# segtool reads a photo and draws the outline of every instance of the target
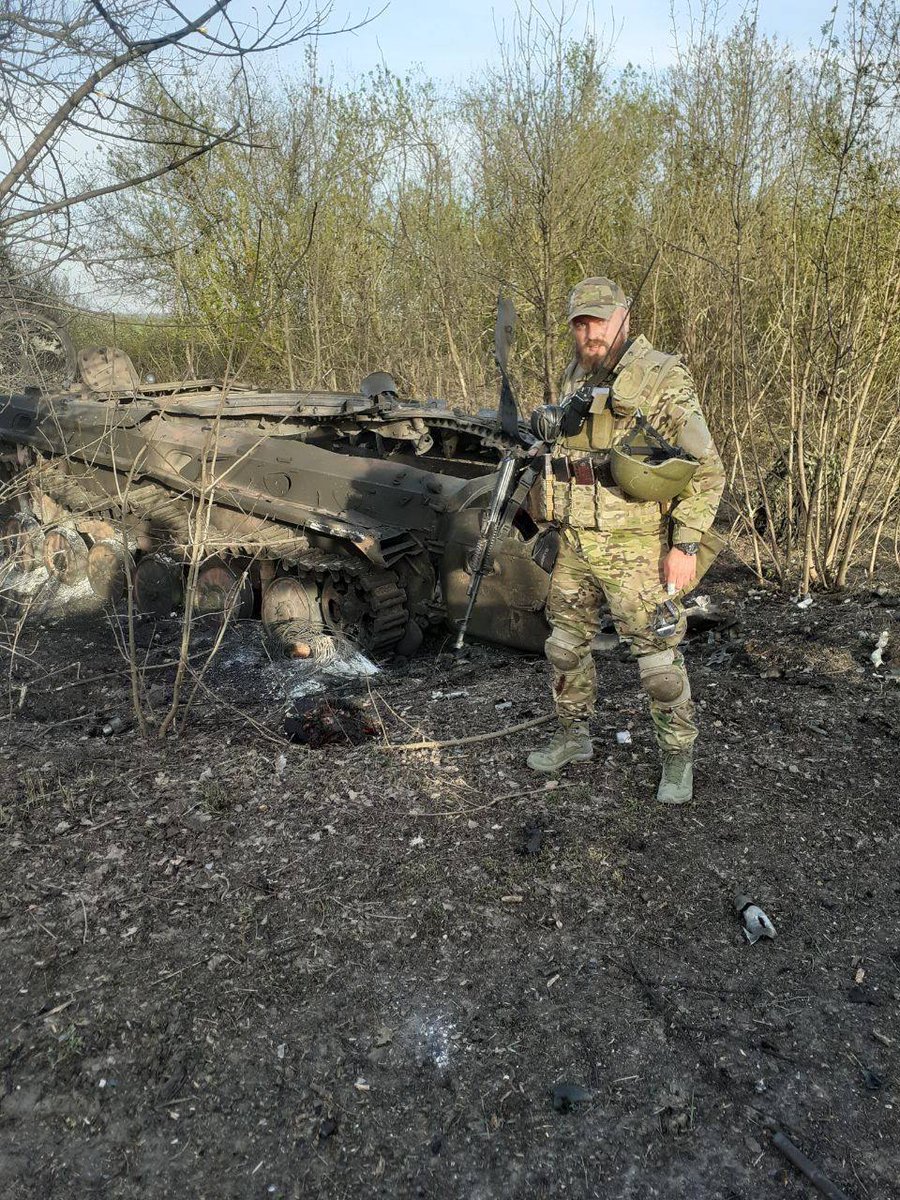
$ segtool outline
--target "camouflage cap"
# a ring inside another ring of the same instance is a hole
[[[576,284],[569,297],[568,312],[568,322],[579,316],[591,316],[603,319],[610,318],[617,307],[628,307],[628,299],[619,285],[605,277],[589,277]]]

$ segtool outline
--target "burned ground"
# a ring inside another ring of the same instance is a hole
[[[137,735],[111,617],[98,613],[30,621],[3,655],[0,942],[3,1082],[0,1103],[0,1188],[4,1197],[480,1197],[804,1197],[813,1189],[771,1146],[772,1129],[784,1129],[849,1196],[877,1200],[900,1196],[900,931],[897,659],[876,670],[869,657],[882,630],[898,646],[897,597],[818,598],[808,610],[723,570],[710,588],[734,623],[691,640],[687,657],[703,723],[696,803],[671,812],[653,804],[656,756],[634,668],[616,648],[602,656],[603,698],[594,727],[597,760],[565,771],[554,788],[525,769],[525,750],[544,727],[499,740],[417,751],[387,751],[385,742],[456,739],[535,719],[548,711],[543,662],[481,645],[455,659],[438,641],[415,660],[361,680],[322,675],[338,712],[354,709],[359,746],[328,739],[317,750],[283,741],[283,712],[308,666],[269,662],[254,623],[229,631],[182,736],[158,742]],[[732,902],[736,889],[751,895],[776,922],[777,940],[746,944]],[[154,668],[172,654],[178,626],[140,622],[141,667]],[[144,674],[156,714],[167,700],[170,669]]]

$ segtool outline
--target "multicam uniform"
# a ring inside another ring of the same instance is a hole
[[[545,648],[553,670],[553,687],[558,716],[563,727],[591,717],[598,685],[590,647],[600,625],[599,608],[604,594],[619,634],[630,643],[631,652],[638,660],[642,683],[650,697],[651,713],[660,747],[667,752],[689,752],[697,734],[684,659],[678,648],[687,623],[681,610],[674,634],[662,639],[649,626],[654,611],[666,597],[662,564],[671,543],[696,542],[711,527],[724,486],[724,469],[702,414],[691,377],[678,357],[657,352],[642,335],[631,341],[607,381],[610,395],[599,394],[578,434],[557,440],[553,449],[553,515],[562,527],[562,546],[553,572],[546,611],[553,630]],[[601,455],[632,430],[637,408],[663,437],[691,453],[700,464],[684,491],[668,504],[632,499],[616,487]],[[561,392],[562,401],[589,381],[575,361],[565,372]]]

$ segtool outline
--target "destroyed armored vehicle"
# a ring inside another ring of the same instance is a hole
[[[415,652],[427,626],[456,623],[466,609],[467,567],[502,455],[524,453],[524,427],[503,433],[495,416],[462,414],[437,402],[403,401],[388,374],[371,374],[354,393],[270,391],[200,379],[163,383],[142,381],[128,357],[118,349],[81,350],[72,366],[73,383],[62,386],[20,384],[0,395],[0,477],[5,495],[0,544],[7,560],[22,571],[43,564],[62,586],[88,582],[101,597],[116,601],[130,584],[136,609],[159,616],[180,608],[189,587],[194,612],[227,610],[239,619],[259,615],[268,631],[289,652],[303,657],[315,632],[340,631],[378,657]],[[531,548],[542,524],[529,496],[498,545],[469,624],[471,635],[537,652],[548,634],[543,612],[549,576],[532,561]]]

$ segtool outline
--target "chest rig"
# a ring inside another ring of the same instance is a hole
[[[609,407],[609,387],[597,388],[589,411],[580,429],[572,435],[558,439],[554,445],[548,465],[553,520],[576,528],[599,528],[602,520],[604,492],[614,486],[606,457],[616,435],[616,417]]]
[[[557,522],[575,529],[649,531],[659,527],[663,512],[657,502],[633,499],[615,485],[608,462],[608,454],[613,445],[623,439],[632,427],[636,409],[650,407],[670,370],[678,365],[679,358],[655,351],[646,339],[640,336],[629,345],[612,379],[595,388],[589,410],[579,430],[555,442],[548,466],[547,495],[552,499],[551,510],[547,515]],[[575,370],[570,366],[563,381],[563,391],[568,397],[591,379],[575,379]]]

